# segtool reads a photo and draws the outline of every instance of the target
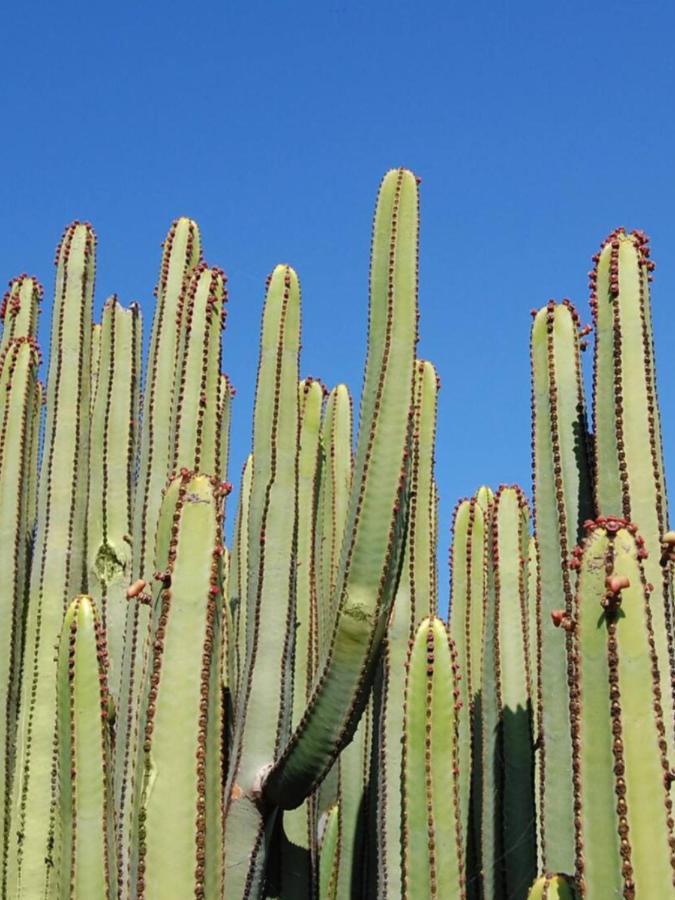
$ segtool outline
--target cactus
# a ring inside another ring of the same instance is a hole
[[[141,314],[112,298],[104,304],[101,325],[92,324],[95,237],[89,224],[69,225],[59,247],[47,390],[38,383],[39,353],[35,339],[40,285],[26,274],[12,280],[0,310],[0,483],[0,702],[3,707],[0,768],[3,851],[0,896],[12,900],[100,897],[140,900],[169,897],[302,899],[464,897],[476,900],[671,896],[675,882],[674,752],[675,660],[672,583],[675,537],[668,524],[648,290],[653,265],[644,233],[615,230],[603,244],[591,276],[595,347],[592,437],[587,432],[580,352],[587,333],[569,300],[535,311],[531,337],[534,535],[524,494],[517,487],[483,488],[455,508],[449,625],[437,618],[438,491],[433,470],[438,379],[432,363],[416,361],[418,181],[403,168],[387,173],[380,188],[373,231],[368,349],[355,455],[349,388],[299,378],[300,290],[294,270],[279,265],[267,281],[251,453],[243,470],[231,550],[223,545],[233,387],[221,368],[227,278],[202,260],[199,230],[190,218],[176,219],[164,243],[142,409],[140,401]]]
[[[401,896],[402,886],[401,827],[401,786],[402,746],[395,736],[402,734],[406,677],[405,664],[410,642],[420,621],[434,612],[437,604],[436,585],[434,577],[436,550],[432,518],[434,509],[433,480],[434,448],[438,380],[433,364],[418,359],[415,370],[415,390],[414,425],[407,538],[401,576],[391,613],[375,693],[375,740],[372,777],[377,795],[376,827],[377,859],[377,891],[379,896],[395,898]]]
[[[57,832],[60,838],[60,856],[58,898],[77,900],[94,897],[116,900],[118,893],[118,864],[115,837],[112,785],[110,713],[111,702],[106,679],[107,657],[104,626],[91,598],[85,595],[73,599],[65,615],[58,653],[57,676],[58,798]]]
[[[573,732],[574,794],[578,884],[581,897],[608,896],[614,891],[626,897],[657,897],[671,894],[675,877],[675,845],[666,736],[651,597],[641,550],[645,543],[634,525],[620,518],[603,517],[587,524],[587,537],[580,555],[579,586],[568,631],[573,636],[572,651],[575,673]]]
[[[587,450],[587,431],[580,361],[579,316],[568,300],[558,305],[551,301],[535,315],[531,339],[532,375],[532,424],[535,518],[540,564],[540,608],[538,612],[541,640],[536,676],[541,693],[541,720],[538,724],[540,740],[538,770],[541,823],[541,853],[544,868],[559,871],[571,871],[574,863],[574,837],[572,787],[572,759],[570,739],[570,672],[565,645],[551,623],[551,612],[563,608],[570,613],[575,589],[575,572],[568,567],[571,550],[579,538],[582,522],[592,514],[591,476]]]
[[[37,533],[29,589],[22,669],[23,673],[8,853],[7,893],[11,896],[35,897],[50,896],[56,891],[54,872],[55,784],[54,742],[56,718],[56,695],[54,689],[54,651],[68,601],[84,587],[90,393],[91,316],[95,260],[95,236],[89,224],[75,223],[66,230],[57,252],[57,274],[47,395],[47,414],[38,499]]]
[[[607,238],[594,260],[595,269],[591,276],[591,302],[596,332],[594,370],[595,474],[596,509],[599,514],[621,516],[636,522],[645,541],[646,556],[644,565],[647,578],[655,587],[651,602],[654,620],[654,638],[659,669],[669,757],[675,755],[675,640],[673,599],[670,568],[660,566],[662,537],[669,531],[659,412],[656,393],[649,288],[653,267],[648,240],[643,232],[618,229]]]
[[[420,624],[412,641],[408,660],[403,734],[402,819],[403,897],[466,898],[462,832],[460,819],[459,756],[459,720],[462,710],[459,687],[459,676],[454,645],[442,621],[436,618],[425,618]]]
[[[221,623],[222,609],[222,490],[217,480],[183,470],[167,487],[160,510],[156,556],[158,567],[152,613],[152,658],[143,687],[140,758],[137,772],[132,847],[130,896],[143,900],[172,896],[217,897],[223,890],[222,831],[223,826],[222,781]]]

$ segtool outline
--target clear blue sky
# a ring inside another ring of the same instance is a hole
[[[99,234],[97,310],[109,293],[141,301],[148,334],[161,241],[173,217],[186,214],[200,222],[206,259],[225,268],[231,282],[224,360],[237,389],[231,461],[234,482],[248,449],[264,278],[277,261],[297,267],[303,288],[303,373],[360,388],[365,342],[369,240],[373,203],[381,174],[391,166],[411,166],[422,179],[421,354],[435,362],[442,379],[437,454],[441,497],[440,580],[445,597],[450,517],[455,500],[483,483],[520,482],[530,494],[529,310],[551,298],[571,297],[588,321],[586,274],[601,238],[617,224],[648,230],[657,266],[653,300],[666,458],[675,474],[675,388],[673,299],[675,295],[675,51],[675,7],[671,2],[631,3],[453,2],[252,2],[35,3],[28,0],[3,9],[0,103],[4,125],[2,143],[0,279],[27,270],[44,280],[48,303],[53,287],[52,253],[64,225],[73,218],[90,218]]]

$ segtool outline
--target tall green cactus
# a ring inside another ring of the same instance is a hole
[[[265,771],[273,763],[290,730],[292,687],[294,556],[296,550],[299,410],[298,405],[298,366],[300,335],[300,288],[296,273],[288,266],[278,265],[269,279],[264,312],[254,422],[252,477],[248,529],[248,585],[246,620],[246,651],[238,694],[231,766],[227,783],[225,848],[226,892],[235,897],[260,890],[265,872],[265,830],[268,825],[258,803]]]
[[[460,818],[459,757],[459,719],[462,713],[459,685],[459,675],[454,646],[442,620],[425,618],[420,624],[412,641],[408,660],[403,733],[402,808],[403,828],[402,837],[403,883],[402,897],[417,900],[425,898],[466,898],[463,848],[464,844]]]
[[[90,224],[74,223],[67,228],[57,251],[57,271],[50,360],[47,388],[47,411],[43,457],[40,474],[38,523],[27,608],[23,674],[8,854],[7,894],[16,898],[54,897],[57,889],[54,868],[55,811],[54,744],[57,699],[54,690],[54,649],[69,598],[81,590],[85,579],[86,510],[89,452],[91,317],[95,261],[95,237]]]
[[[402,838],[401,797],[402,745],[397,736],[402,734],[406,679],[405,664],[411,640],[420,621],[435,612],[437,601],[434,575],[436,551],[433,517],[434,509],[433,474],[438,382],[435,369],[430,362],[418,360],[415,369],[414,398],[414,426],[410,483],[410,498],[406,544],[400,580],[390,615],[375,692],[375,742],[372,777],[377,794],[377,809],[375,819],[377,851],[377,896],[392,898],[401,897],[403,878],[402,858],[400,850]]]
[[[535,315],[531,339],[532,385],[532,424],[535,522],[540,564],[540,607],[539,612],[541,647],[537,659],[536,679],[541,691],[541,712],[538,765],[543,867],[556,871],[572,871],[574,858],[574,836],[572,790],[572,758],[570,738],[570,680],[573,674],[568,665],[565,643],[556,632],[551,621],[551,614],[559,608],[571,612],[575,586],[575,572],[568,567],[571,550],[580,537],[581,524],[592,514],[591,476],[587,448],[588,441],[580,361],[579,317],[568,300],[558,305],[551,301]]]
[[[528,508],[520,488],[502,486],[495,496],[491,519],[491,541],[488,604],[485,615],[483,676],[481,692],[482,732],[482,820],[481,861],[484,894],[495,899],[524,895],[536,873],[536,846],[531,674],[529,668],[529,614],[527,598]]]
[[[596,509],[599,514],[627,517],[636,523],[644,539],[647,553],[644,564],[647,579],[656,587],[651,602],[654,620],[654,637],[660,676],[668,750],[671,761],[675,756],[675,627],[670,567],[661,566],[661,541],[668,528],[668,514],[661,440],[661,429],[656,390],[649,287],[653,267],[647,237],[641,230],[629,234],[618,228],[607,239],[594,259],[596,267],[591,277],[592,295],[591,300],[596,332],[594,375],[595,475]]]
[[[4,308],[5,329],[0,347],[0,569],[3,573],[3,586],[0,593],[0,702],[2,728],[0,740],[0,808],[3,842],[2,885],[5,881],[10,820],[10,804],[14,759],[24,631],[24,619],[34,521],[35,484],[37,477],[37,431],[39,427],[41,408],[38,382],[39,352],[35,343],[37,305],[42,290],[34,279],[24,276],[12,282]]]
[[[172,896],[207,898],[221,896],[223,888],[222,832],[223,827],[222,772],[221,618],[222,614],[222,490],[217,480],[184,470],[167,485],[159,516],[156,557],[159,568],[152,612],[152,658],[143,689],[140,756],[136,779],[130,896],[142,900]]]
[[[12,280],[0,311],[0,565],[5,578],[0,593],[0,784],[3,844],[1,896],[10,900],[92,897],[131,900],[172,897],[302,900],[378,897],[465,897],[476,900],[671,896],[675,882],[675,819],[672,809],[675,647],[672,577],[675,537],[668,525],[648,290],[652,264],[643,232],[613,231],[595,259],[591,300],[596,328],[593,443],[587,440],[580,356],[586,331],[568,300],[535,312],[531,338],[535,533],[520,488],[483,489],[457,506],[453,526],[450,625],[437,618],[438,491],[433,472],[437,379],[433,365],[416,360],[418,188],[414,175],[401,168],[384,176],[373,231],[368,352],[356,452],[352,454],[352,409],[346,385],[328,392],[313,378],[299,383],[300,301],[298,278],[288,266],[278,266],[268,280],[255,407],[253,451],[244,467],[231,552],[222,544],[233,389],[222,369],[221,335],[227,298],[225,275],[202,261],[198,226],[188,218],[175,220],[164,244],[142,411],[140,407],[140,314],[109,299],[100,326],[91,324],[95,237],[89,224],[73,223],[60,244],[47,392],[38,383],[39,354],[35,340],[40,286],[26,274]]]
[[[560,622],[573,637],[571,652],[576,674],[573,709],[574,793],[578,885],[582,898],[621,895],[628,897],[671,897],[675,883],[675,840],[663,703],[651,592],[643,560],[644,539],[637,534],[637,527],[622,519],[604,516],[588,524],[588,537],[575,556],[580,567],[579,587],[571,618]]]
[[[104,627],[91,598],[85,595],[74,598],[66,613],[58,651],[57,678],[58,799],[57,830],[60,836],[59,881],[56,895],[62,900],[87,900],[95,897],[104,900],[115,900],[118,896],[118,865],[115,835],[112,785],[110,705],[106,674],[107,658]]]

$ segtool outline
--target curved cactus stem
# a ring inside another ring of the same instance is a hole
[[[461,729],[459,755],[460,783],[460,805],[467,846],[467,882],[469,895],[474,897],[479,881],[479,867],[481,823],[482,745],[482,714],[481,707],[484,627],[487,601],[488,579],[487,567],[490,538],[490,514],[493,502],[492,490],[482,486],[473,498],[459,502],[454,514],[451,559],[451,581],[450,632],[457,648],[459,669],[462,674],[460,685],[462,702],[467,712],[460,722]]]
[[[335,803],[325,814],[325,821],[323,825],[323,833],[320,840],[320,851],[319,900],[337,900],[337,877],[339,862],[339,844],[340,814],[339,803]]]
[[[300,288],[296,273],[287,265],[276,266],[268,285],[264,312],[254,420],[253,465],[248,528],[249,532],[246,654],[238,692],[232,758],[226,791],[227,812],[225,842],[226,893],[228,897],[256,896],[264,876],[266,822],[258,803],[262,775],[276,757],[290,730],[294,628],[294,561],[297,537],[298,444],[299,428],[298,391],[298,366],[300,335]]]
[[[3,581],[0,599],[0,814],[2,821],[2,893],[5,885],[10,819],[10,809],[23,643],[23,627],[35,509],[35,485],[37,480],[36,425],[39,421],[40,399],[36,391],[39,361],[38,352],[32,341],[25,338],[10,338],[0,353],[0,565]]]
[[[661,439],[660,415],[657,400],[649,289],[650,272],[654,265],[649,258],[648,240],[643,232],[626,233],[619,229],[608,237],[596,259],[596,268],[592,278],[592,304],[596,328],[594,394],[596,507],[598,514],[622,516],[636,523],[645,542],[646,557],[644,564],[647,580],[655,586],[651,604],[670,764],[675,766],[675,625],[670,566],[661,566],[661,539],[668,529],[668,514]]]
[[[538,765],[543,867],[557,871],[571,871],[574,861],[574,838],[569,693],[570,677],[565,644],[553,627],[551,615],[554,610],[563,609],[570,613],[576,581],[575,571],[569,567],[571,550],[580,536],[582,524],[592,513],[592,494],[584,395],[580,363],[579,320],[576,310],[567,300],[558,305],[551,301],[535,315],[531,336],[533,464],[536,532],[539,546],[541,582],[541,651],[536,681],[541,685],[541,734]]]
[[[184,470],[167,488],[160,513],[157,536],[158,577],[152,619],[152,661],[144,687],[141,722],[143,736],[136,782],[130,894],[138,900],[154,900],[171,896],[205,898],[223,896],[222,707],[221,638],[222,590],[222,495],[218,481]]]
[[[531,887],[527,896],[527,900],[577,900],[577,895],[574,884],[574,880],[569,876],[562,874],[554,874],[548,873],[537,878]]]
[[[403,739],[402,814],[403,898],[466,898],[464,862],[464,841],[460,821],[458,767],[460,700],[456,655],[453,643],[441,619],[432,618],[421,621],[411,645],[408,660]]]
[[[362,398],[359,435],[347,524],[335,594],[338,613],[327,661],[319,675],[304,717],[286,746],[265,783],[266,800],[288,809],[298,805],[323,778],[342,748],[350,741],[368,696],[399,573],[404,534],[406,474],[412,412],[412,391],[417,303],[418,187],[413,173],[402,169],[387,173],[380,190],[373,234],[369,347]]]
[[[106,678],[107,658],[104,630],[92,598],[82,594],[73,600],[66,613],[59,645],[57,675],[58,795],[58,830],[61,836],[58,897],[62,900],[88,900],[95,897],[104,900],[115,900],[118,895],[117,867],[112,789],[110,715],[111,707]]]
[[[198,265],[191,278],[184,302],[184,337],[181,350],[174,418],[174,438],[172,470],[176,471],[184,467],[218,476],[221,465],[221,420],[220,416],[221,396],[221,335],[224,319],[224,305],[226,301],[225,276],[220,268],[209,268],[203,261]]]
[[[91,314],[94,277],[95,236],[89,224],[74,223],[67,228],[57,252],[56,294],[52,326],[52,342],[47,391],[47,415],[39,491],[39,512],[27,610],[21,699],[17,741],[16,775],[13,789],[7,893],[16,898],[48,897],[54,894],[54,740],[56,721],[56,695],[54,689],[54,650],[68,599],[82,588],[84,577],[90,393]]]
[[[581,896],[671,897],[675,880],[675,843],[662,702],[650,593],[640,553],[642,538],[636,535],[636,527],[624,520],[603,517],[589,524],[590,532],[584,544],[577,597],[573,614],[573,651],[576,676],[573,725],[577,874]]]
[[[402,891],[401,827],[401,779],[402,749],[400,739],[402,735],[406,676],[405,665],[410,642],[419,620],[434,613],[437,602],[436,588],[435,497],[433,474],[438,382],[432,363],[419,360],[415,367],[414,396],[414,426],[407,533],[401,576],[391,612],[374,694],[375,701],[373,787],[376,794],[377,810],[374,823],[377,845],[377,893],[381,898],[399,898]]]

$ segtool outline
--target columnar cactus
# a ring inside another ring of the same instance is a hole
[[[569,654],[551,622],[551,613],[560,609],[571,612],[576,580],[575,571],[569,568],[571,550],[580,537],[581,524],[592,514],[592,493],[585,408],[580,361],[579,316],[568,300],[558,305],[551,301],[534,317],[531,340],[532,380],[532,425],[535,521],[540,564],[539,611],[541,645],[534,672],[541,695],[541,720],[538,724],[539,732],[538,770],[542,861],[545,868],[557,871],[571,871],[574,859],[574,839],[572,789],[572,758],[570,738],[570,682],[574,674],[568,667]]]
[[[573,637],[571,653],[576,673],[573,701],[572,733],[578,889],[582,897],[621,895],[628,898],[671,896],[675,879],[675,839],[661,679],[659,670],[652,600],[653,586],[647,582],[642,550],[644,542],[635,525],[619,518],[603,517],[587,524],[588,536],[577,553],[580,569],[578,590],[571,619],[562,623]]]
[[[107,655],[104,626],[91,598],[84,595],[74,598],[66,613],[58,651],[57,678],[58,797],[57,830],[59,838],[59,881],[56,895],[64,900],[83,900],[94,897],[115,900],[118,896],[118,863],[115,835],[111,756],[112,752],[111,701],[107,684]]]
[[[465,897],[469,900],[669,897],[675,888],[674,744],[675,644],[672,580],[675,538],[668,525],[648,290],[653,265],[644,233],[617,230],[604,242],[590,277],[596,338],[592,436],[587,431],[580,353],[587,333],[569,300],[535,311],[531,339],[533,421],[534,535],[524,494],[518,487],[483,488],[455,508],[449,625],[437,618],[438,491],[433,472],[438,379],[433,364],[416,360],[418,179],[400,168],[384,176],[373,228],[368,349],[356,451],[352,454],[352,405],[345,384],[328,392],[317,378],[299,381],[300,293],[296,273],[278,265],[267,282],[251,454],[243,469],[231,550],[223,544],[233,386],[221,368],[227,277],[202,260],[199,230],[191,219],[177,218],[165,239],[142,402],[140,309],[106,301],[101,324],[92,324],[95,237],[88,223],[72,223],[59,246],[47,390],[40,387],[36,330],[40,285],[26,274],[12,280],[0,310],[0,651],[2,868],[0,896],[9,900],[200,898],[214,900]]]
[[[426,618],[420,624],[412,641],[408,660],[403,737],[402,808],[403,830],[403,898],[466,898],[464,859],[464,839],[460,820],[459,757],[459,719],[462,713],[457,662],[453,643],[443,622],[436,618]]]
[[[95,260],[95,235],[89,223],[75,223],[66,230],[56,254],[57,272],[47,393],[47,412],[38,501],[38,519],[27,607],[22,670],[23,674],[12,799],[6,890],[9,896],[38,897],[54,895],[57,883],[54,854],[55,828],[55,757],[56,695],[54,689],[54,647],[60,633],[65,610],[72,596],[80,592],[85,583],[86,515],[89,457],[91,323]]]

